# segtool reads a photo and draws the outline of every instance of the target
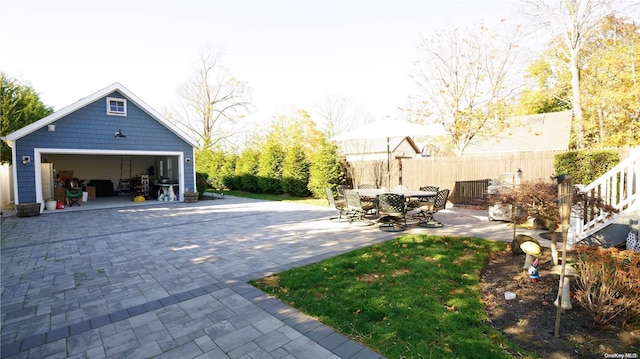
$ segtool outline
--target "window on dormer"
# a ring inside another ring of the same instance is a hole
[[[107,98],[107,114],[112,115],[126,116],[127,112],[126,104],[127,106],[127,104],[125,99],[115,98],[109,98],[111,97]]]

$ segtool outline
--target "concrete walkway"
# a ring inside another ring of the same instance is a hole
[[[28,218],[2,217],[1,358],[7,358],[307,358],[382,358],[379,354],[250,286],[247,281],[320,260],[399,236],[376,228],[327,220],[335,212],[327,207],[227,197],[223,199],[186,203],[153,203],[141,206],[54,213]],[[438,229],[412,228],[404,233],[424,233],[482,237],[510,241],[513,234],[504,222],[487,222],[486,211],[445,210],[435,216],[447,225]]]

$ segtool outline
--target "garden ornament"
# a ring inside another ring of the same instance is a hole
[[[540,277],[538,272],[539,260],[537,257],[528,269],[529,277],[530,277],[532,282],[537,282],[537,281]]]
[[[526,254],[525,262],[523,268],[523,269],[528,270],[532,263],[534,257],[539,257],[541,254],[541,248],[539,244],[532,241],[527,241],[520,245],[521,250]]]
[[[564,281],[562,289],[562,299],[561,308],[564,310],[568,310],[572,309],[572,306],[570,296],[570,278],[577,278],[577,273],[575,269],[571,265],[567,264],[565,267]],[[562,265],[557,265],[552,268],[550,273],[556,275],[560,276],[562,268]],[[559,302],[560,291],[558,296],[554,302],[554,305],[558,308]]]

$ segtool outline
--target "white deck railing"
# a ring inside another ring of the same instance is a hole
[[[640,210],[640,153],[626,159],[610,170],[593,182],[582,189],[585,199],[575,222],[574,233],[576,242],[585,238],[612,222],[611,213],[600,209],[594,204],[597,202],[603,203],[615,209],[618,213],[627,212],[632,212]]]

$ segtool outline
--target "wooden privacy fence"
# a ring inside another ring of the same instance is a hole
[[[537,151],[529,152],[500,153],[479,155],[467,155],[460,157],[434,157],[410,159],[396,159],[391,165],[391,186],[401,184],[411,189],[417,189],[422,186],[433,185],[451,190],[450,199],[453,203],[467,203],[472,199],[482,199],[486,194],[486,186],[488,186],[488,179],[494,179],[501,173],[509,172],[514,174],[518,169],[522,170],[522,181],[531,181],[539,179],[549,179],[554,173],[554,156],[562,151]],[[358,183],[376,183],[374,179],[365,175]]]
[[[452,203],[459,204],[479,202],[484,201],[488,199],[487,190],[491,179],[482,179],[484,180],[464,181],[456,181],[452,193],[449,199]]]

